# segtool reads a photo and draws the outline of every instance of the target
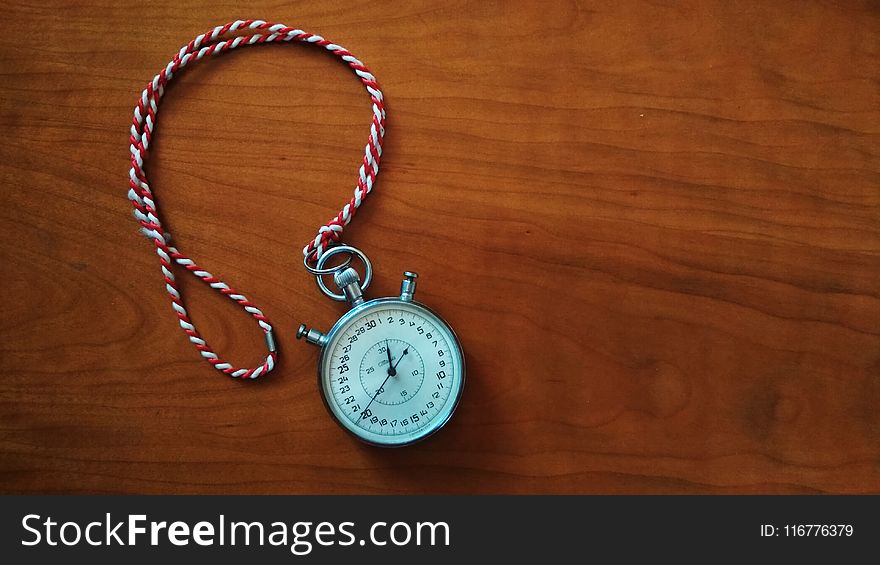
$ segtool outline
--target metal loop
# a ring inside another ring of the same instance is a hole
[[[373,270],[371,263],[364,253],[358,249],[351,246],[342,245],[328,249],[317,262],[315,270],[325,272],[315,276],[317,285],[322,292],[333,300],[340,301],[346,301],[345,295],[341,293],[335,293],[328,288],[322,279],[324,275],[335,273],[347,267],[350,263],[353,257],[357,256],[364,266],[364,279],[360,286],[362,290],[366,290],[371,283]],[[336,268],[328,269],[323,269],[324,265],[329,258],[340,253],[348,253],[349,256],[346,262]]]
[[[303,264],[306,270],[313,275],[317,276],[330,275],[349,266],[352,261],[354,255],[350,254],[343,263],[337,266],[329,268],[318,268],[309,266],[310,261],[317,253],[318,249],[316,247],[313,251],[304,256]]]

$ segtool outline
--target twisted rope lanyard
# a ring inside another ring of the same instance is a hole
[[[254,379],[269,372],[274,368],[277,356],[271,325],[259,308],[170,244],[171,237],[159,220],[156,202],[148,184],[144,163],[155,126],[158,106],[167,84],[178,71],[208,55],[216,55],[238,47],[265,43],[298,41],[323,47],[343,60],[354,71],[370,95],[373,114],[370,132],[353,197],[335,217],[319,228],[314,239],[302,249],[308,263],[316,262],[330,245],[340,241],[344,226],[349,223],[366,196],[371,191],[378,173],[385,120],[383,96],[375,78],[365,66],[347,50],[319,36],[280,24],[256,20],[238,20],[215,28],[196,37],[180,50],[168,64],[152,80],[143,91],[134,110],[130,139],[131,164],[128,196],[134,207],[133,213],[141,226],[141,230],[154,244],[160,260],[165,286],[182,329],[204,358],[217,369],[232,377]],[[172,268],[173,262],[178,264],[210,286],[238,304],[255,319],[265,333],[269,352],[262,365],[251,368],[237,367],[221,359],[198,333],[185,308]],[[240,30],[247,31],[245,35],[229,36]]]

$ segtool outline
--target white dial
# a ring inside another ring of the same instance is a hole
[[[378,299],[354,309],[340,319],[329,334],[322,358],[320,382],[327,406],[343,427],[369,443],[392,446],[411,443],[429,435],[444,425],[451,415],[461,394],[464,376],[463,359],[459,345],[450,328],[437,316],[421,305],[394,299]]]

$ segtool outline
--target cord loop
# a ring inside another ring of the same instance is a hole
[[[385,127],[385,113],[383,95],[372,73],[346,49],[319,36],[281,24],[251,19],[239,20],[216,27],[196,37],[183,47],[163,69],[147,84],[134,110],[130,131],[130,164],[128,197],[134,207],[133,215],[140,224],[142,233],[153,242],[160,262],[165,284],[181,328],[202,356],[217,369],[232,377],[253,379],[270,372],[276,364],[277,354],[271,326],[261,310],[246,298],[197,264],[171,244],[171,236],[160,223],[155,200],[148,183],[144,165],[156,122],[158,107],[168,82],[183,68],[209,55],[215,55],[243,46],[275,42],[302,42],[322,47],[341,59],[353,70],[367,90],[372,103],[373,117],[353,196],[337,215],[318,230],[315,238],[302,249],[307,269],[313,260],[316,266],[330,245],[340,242],[344,226],[348,225],[364,199],[371,191],[378,173]],[[237,367],[220,359],[197,331],[186,310],[172,269],[173,264],[181,266],[214,289],[238,304],[254,318],[265,334],[268,354],[262,364],[252,368]],[[227,37],[240,31],[247,34]]]

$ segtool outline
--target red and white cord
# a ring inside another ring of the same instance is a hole
[[[232,377],[254,379],[271,371],[275,366],[277,355],[271,326],[262,311],[241,294],[232,289],[170,244],[171,237],[159,220],[155,199],[148,184],[144,163],[156,123],[158,107],[168,82],[183,68],[209,55],[215,55],[243,46],[275,42],[302,42],[322,47],[342,59],[358,76],[371,98],[373,115],[370,131],[353,196],[335,217],[319,228],[314,239],[302,249],[309,263],[316,263],[329,246],[340,241],[344,226],[349,223],[364,199],[371,191],[378,173],[384,135],[385,115],[383,96],[375,78],[365,66],[346,49],[323,38],[282,24],[255,20],[238,20],[215,28],[196,37],[181,49],[145,88],[134,110],[130,139],[131,164],[128,196],[134,207],[133,213],[141,226],[141,230],[154,244],[160,260],[165,286],[182,329],[204,358],[217,369]],[[213,288],[237,303],[254,318],[265,333],[269,352],[263,364],[252,368],[240,368],[220,359],[197,331],[186,310],[172,268],[173,263],[180,265]]]

